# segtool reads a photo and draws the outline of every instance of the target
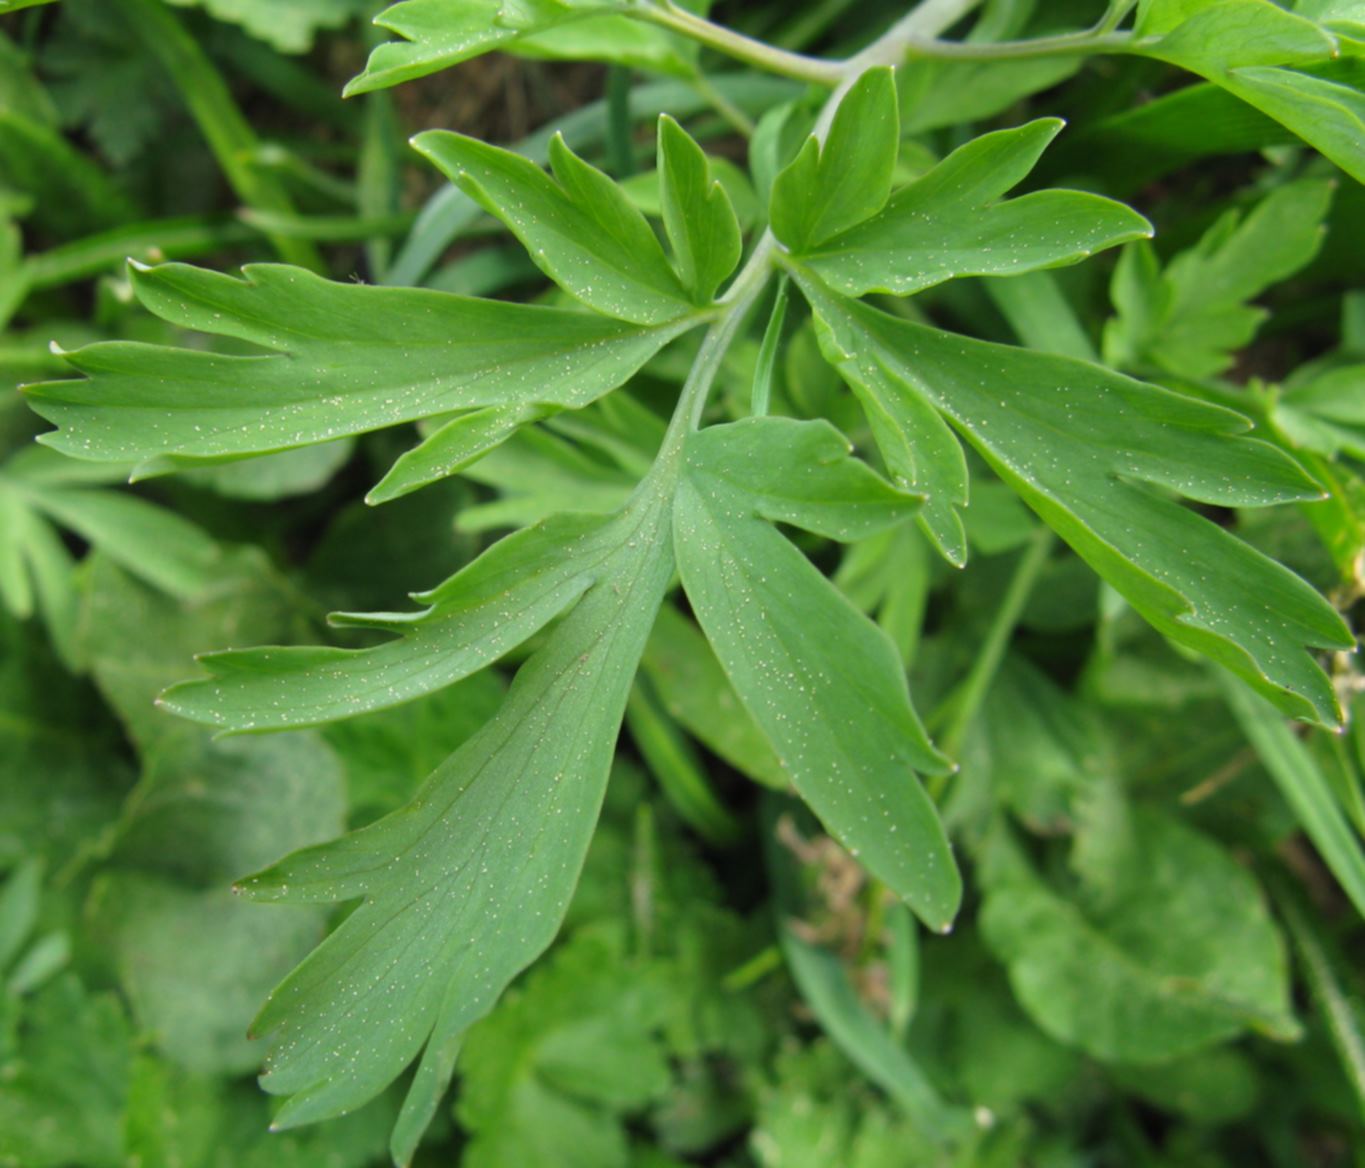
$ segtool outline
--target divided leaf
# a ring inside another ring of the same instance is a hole
[[[934,806],[915,778],[915,770],[941,773],[948,764],[933,748],[911,705],[898,655],[884,634],[854,607],[770,522],[786,522],[834,539],[854,540],[893,526],[911,514],[918,500],[891,487],[850,455],[848,443],[827,423],[768,417],[705,429],[688,439],[686,472],[674,505],[673,531],[679,570],[690,603],[743,704],[773,744],[795,787],[835,837],[937,931],[949,927],[961,897],[960,877]]]
[[[327,647],[269,647],[211,653],[200,658],[212,677],[175,685],[163,695],[162,704],[179,715],[234,732],[259,732],[321,724],[400,704],[454,683],[496,661],[576,603],[593,584],[637,523],[631,516],[613,520],[583,515],[558,515],[504,538],[436,589],[413,597],[429,607],[413,614],[333,614],[338,623],[373,626],[403,635],[379,646],[357,650]]]
[[[956,149],[925,176],[896,192],[879,212],[850,229],[802,249],[793,249],[832,289],[854,297],[876,292],[906,295],[959,276],[1005,276],[1078,262],[1101,250],[1152,234],[1150,225],[1141,215],[1110,199],[1079,191],[1041,190],[1007,201],[996,201],[1025,178],[1064,123],[1059,119],[1040,119],[1017,128],[988,133]]]
[[[1303,179],[1278,188],[1265,197],[1244,220],[1234,209],[1223,215],[1195,246],[1177,255],[1160,274],[1153,250],[1141,244],[1125,251],[1116,270],[1112,290],[1118,316],[1107,324],[1103,341],[1107,363],[1131,369],[1153,366],[1178,376],[1201,378],[1219,374],[1232,363],[1234,352],[1250,342],[1268,312],[1247,303],[1266,289],[1304,267],[1317,254],[1325,234],[1324,221],[1334,192],[1331,180]]]
[[[726,190],[715,176],[704,152],[677,122],[666,115],[660,118],[658,150],[662,218],[673,250],[678,275],[698,305],[709,304],[721,282],[733,272],[743,252],[740,226]]]
[[[777,176],[772,189],[770,215],[774,234],[792,250],[807,250],[880,211],[890,194],[899,148],[900,130],[893,70],[878,66],[863,73],[840,102],[823,145],[814,135],[808,138],[794,160]]]
[[[520,51],[528,55],[572,59],[605,60],[624,65],[686,75],[688,63],[665,31],[616,15],[626,6],[619,0],[405,0],[382,11],[374,23],[405,39],[375,47],[364,71],[346,86],[345,96],[361,94],[425,76],[494,50]]]
[[[1142,45],[1142,52],[1204,75],[1249,66],[1307,65],[1335,55],[1336,41],[1310,20],[1286,10],[1271,0],[1143,0],[1134,32],[1140,37],[1160,37],[1154,44]]]
[[[798,268],[798,277],[820,320],[826,357],[895,424],[902,420],[910,433],[928,409],[945,416],[1012,488],[1162,634],[1227,666],[1292,716],[1333,726],[1340,720],[1336,694],[1307,648],[1348,648],[1354,641],[1337,613],[1300,578],[1162,492],[1174,491],[1199,502],[1238,507],[1320,498],[1321,492],[1286,455],[1264,442],[1242,436],[1248,423],[1239,415],[1080,361],[951,335],[836,296]]]
[[[286,902],[361,902],[316,951],[276,989],[257,1020],[257,1031],[274,1039],[262,1085],[273,1093],[291,1095],[275,1122],[286,1128],[342,1113],[375,1096],[425,1049],[393,1136],[396,1162],[407,1163],[449,1082],[464,1030],[489,1010],[509,981],[551,942],[568,903],[597,817],[631,680],[674,566],[667,548],[667,513],[657,495],[649,494],[621,519],[628,527],[587,591],[520,671],[499,714],[435,771],[408,806],[355,833],[294,855],[241,884],[242,892],[256,899]]]
[[[641,324],[665,324],[695,310],[648,221],[610,177],[576,156],[558,133],[549,143],[551,174],[521,155],[452,132],[428,131],[413,138],[413,146],[486,210],[507,225],[543,272],[580,301],[607,315]]]
[[[1336,60],[1341,46],[1329,28],[1313,19],[1333,15],[1317,4],[1297,15],[1268,0],[1155,0],[1141,7],[1137,32],[1159,37],[1140,42],[1136,50],[1199,74],[1285,126],[1358,180],[1365,183],[1365,63],[1358,59]]]
[[[26,387],[33,409],[62,428],[44,439],[48,444],[77,458],[137,463],[136,476],[163,473],[187,464],[221,461],[317,443],[452,411],[494,406],[580,407],[621,384],[690,322],[652,328],[628,325],[583,312],[475,299],[427,290],[374,287],[328,281],[302,270],[279,265],[248,265],[241,280],[184,265],[171,264],[134,270],[133,286],[144,306],[174,325],[269,349],[262,355],[225,354],[118,341],[98,343],[67,354],[67,360],[87,377]]]

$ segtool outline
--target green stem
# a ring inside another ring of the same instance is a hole
[[[250,161],[262,148],[245,118],[235,103],[220,73],[179,20],[158,0],[117,0],[147,52],[165,68],[181,93],[232,188],[248,207],[262,211],[291,214],[295,211],[289,195],[275,175],[258,169]],[[320,271],[322,264],[316,249],[304,240],[271,234],[269,239],[283,260]]]
[[[626,14],[667,28],[726,55],[772,73],[826,86],[836,85],[843,76],[841,64],[779,49],[714,23],[674,4],[669,0],[664,0],[660,4],[628,9]]]
[[[869,67],[880,64],[900,65],[910,60],[1006,60],[1128,52],[1137,44],[1134,34],[1114,31],[1133,5],[1122,0],[1112,4],[1098,25],[1081,31],[1010,42],[964,42],[938,39],[940,34],[980,4],[980,0],[927,0],[866,49],[842,61],[829,61],[775,47],[705,19],[675,5],[671,0],[627,9],[626,14],[667,28],[721,53],[771,73],[841,90]]]
[[[910,60],[1013,60],[1052,56],[1068,56],[1126,52],[1133,46],[1135,38],[1129,33],[1098,34],[1091,29],[1079,32],[1017,41],[989,42],[953,42],[934,39],[911,39],[904,44],[904,57]]]
[[[1035,531],[1018,563],[975,662],[967,677],[937,712],[940,717],[951,711],[951,717],[940,739],[940,748],[952,758],[959,754],[966,734],[996,676],[1014,631],[1044,567],[1054,543],[1054,537],[1049,529],[1041,527]],[[942,793],[948,776],[933,776],[929,782],[930,793],[937,799]]]
[[[728,974],[722,980],[723,988],[731,992],[738,992],[748,989],[783,967],[784,960],[781,950],[777,945],[770,945]]]
[[[778,242],[769,228],[762,236],[750,257],[720,302],[680,396],[650,477],[676,475],[686,434],[699,428],[709,393],[724,357],[775,269],[778,252]],[[679,32],[701,26],[781,57],[809,62],[825,67],[824,82],[834,82],[835,90],[826,101],[813,133],[822,141],[828,133],[837,104],[866,69],[884,63],[895,63],[907,41],[920,36],[931,36],[946,29],[979,4],[982,0],[926,0],[860,53],[837,66],[838,76],[830,79],[826,63],[781,52],[722,29],[665,1],[663,6],[631,9],[631,14],[658,21],[662,13],[683,22]]]

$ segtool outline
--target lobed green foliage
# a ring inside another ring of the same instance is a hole
[[[1365,252],[1365,8],[1354,0],[986,0],[721,6],[656,0],[216,0],[2,1],[0,86],[0,371],[21,389],[0,411],[0,1166],[469,1164],[473,1168],[647,1165],[1346,1164],[1365,1135],[1365,1079],[1356,969],[1365,909],[1365,755],[1351,613],[1365,593]],[[607,64],[606,95],[503,147],[473,126],[405,135],[401,93],[444,93],[460,69],[597,80]],[[324,61],[365,44],[370,59],[344,89]],[[123,120],[107,116],[107,76],[130,77]],[[433,192],[412,214],[412,173]]]

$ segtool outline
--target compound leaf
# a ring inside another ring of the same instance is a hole
[[[890,195],[900,136],[894,74],[889,68],[879,67],[865,71],[840,102],[824,145],[812,134],[792,162],[779,174],[773,184],[770,213],[773,232],[788,247],[798,251],[811,248],[878,212]]]
[[[292,1096],[276,1117],[277,1126],[292,1126],[339,1114],[375,1096],[426,1047],[394,1134],[394,1159],[406,1164],[449,1081],[462,1035],[496,1000],[509,981],[550,943],[568,903],[596,820],[630,683],[672,570],[665,510],[659,495],[647,492],[623,519],[631,523],[589,589],[519,673],[499,714],[437,769],[408,806],[341,840],[297,853],[240,885],[254,899],[287,902],[361,901],[335,932],[277,988],[257,1019],[257,1030],[274,1038],[262,1083],[270,1092]]]
[[[403,636],[372,648],[354,650],[326,647],[270,647],[205,654],[200,659],[212,677],[174,686],[164,694],[161,703],[177,714],[232,731],[266,731],[320,724],[403,703],[466,677],[503,656],[574,604],[592,586],[631,526],[630,521],[561,514],[499,541],[474,562],[434,590],[414,596],[429,607],[414,614],[335,614],[342,623],[378,626]]]
[[[1306,648],[1349,647],[1354,642],[1340,617],[1308,584],[1209,520],[1160,493],[1163,488],[1201,502],[1238,507],[1320,498],[1320,491],[1287,456],[1268,444],[1241,436],[1248,424],[1240,415],[1076,360],[960,337],[898,318],[832,294],[808,274],[798,277],[819,318],[825,355],[853,385],[878,402],[891,420],[904,416],[911,428],[927,405],[947,418],[1018,494],[1157,629],[1176,642],[1201,652],[1240,675],[1289,715],[1334,726],[1341,717],[1333,688]]]
[[[689,440],[686,472],[675,502],[673,526],[679,569],[688,600],[741,700],[772,743],[798,791],[835,836],[933,928],[949,926],[961,897],[960,878],[935,808],[914,776],[914,770],[942,772],[947,762],[934,750],[911,705],[902,668],[892,644],[769,521],[785,521],[833,538],[854,540],[891,526],[911,514],[917,500],[892,488],[849,454],[848,444],[828,423],[761,418],[703,430]]]
[[[704,152],[677,122],[666,115],[660,118],[658,133],[659,183],[662,215],[680,279],[699,305],[709,304],[721,282],[732,273],[741,256],[742,241],[739,223],[727,192],[716,177]]]
[[[455,410],[505,405],[580,406],[623,383],[685,325],[645,328],[563,309],[480,300],[427,290],[372,287],[328,281],[299,269],[278,265],[249,265],[240,280],[180,264],[134,269],[133,285],[144,306],[175,325],[263,347],[264,355],[224,354],[119,341],[98,343],[67,354],[68,362],[87,377],[26,387],[35,410],[62,428],[44,441],[76,458],[137,463],[140,476],[199,462],[220,461],[312,444]]]
[[[494,50],[524,51],[527,55],[604,60],[635,67],[686,74],[686,63],[666,32],[615,15],[624,5],[613,0],[406,0],[384,10],[374,22],[405,39],[375,47],[364,71],[346,86],[346,96],[373,91],[427,75]]]
[[[986,134],[955,150],[924,177],[895,193],[881,211],[850,229],[799,252],[804,262],[835,290],[854,297],[877,291],[905,296],[958,276],[1004,276],[1074,263],[1108,247],[1152,235],[1146,219],[1122,204],[1084,191],[1043,190],[998,203],[1004,193],[1023,180],[1063,125],[1061,119],[1040,119],[1017,128]]]
[[[572,295],[600,312],[640,324],[663,324],[694,310],[689,298],[648,221],[613,180],[575,155],[558,134],[550,141],[550,174],[524,156],[448,131],[429,131],[414,138],[414,147],[516,235],[539,268]]]
[[[1203,378],[1222,372],[1232,363],[1233,353],[1251,340],[1268,313],[1247,303],[1268,287],[1298,271],[1317,254],[1325,234],[1324,222],[1334,191],[1330,180],[1308,179],[1287,184],[1267,195],[1245,219],[1235,209],[1222,216],[1195,246],[1177,255],[1160,275],[1152,249],[1140,245],[1124,252],[1113,280],[1113,298],[1119,315],[1106,326],[1104,343],[1107,362],[1129,369],[1153,366],[1182,377]]]
[[[1135,32],[1141,37],[1159,36],[1155,43],[1142,46],[1142,52],[1201,74],[1250,66],[1306,65],[1335,56],[1336,40],[1308,19],[1285,10],[1271,0],[1152,0],[1141,5]]]

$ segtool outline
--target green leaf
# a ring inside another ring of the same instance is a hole
[[[86,686],[78,685],[31,627],[17,622],[0,609],[0,753],[11,780],[0,783],[0,863],[8,867],[33,856],[45,857],[54,865],[63,865],[91,838],[101,834],[118,813],[119,802],[131,782],[118,728],[105,714]]]
[[[13,108],[0,108],[0,171],[8,185],[33,197],[33,221],[66,238],[140,218],[131,202],[96,163],[69,143],[57,130]]]
[[[144,306],[175,325],[263,347],[263,355],[230,355],[125,342],[98,343],[66,355],[87,378],[28,386],[32,408],[63,428],[44,441],[77,458],[138,463],[138,475],[307,445],[456,410],[505,405],[581,406],[625,381],[686,324],[646,329],[572,311],[471,299],[438,292],[332,283],[299,269],[275,265],[248,265],[241,280],[173,263],[133,272],[133,285]]]
[[[16,1057],[4,1058],[5,1090],[0,1093],[0,1162],[31,1168],[64,1168],[75,1163],[90,1168],[120,1168],[125,1162],[121,1153],[120,1128],[133,1050],[133,1034],[117,998],[112,993],[90,994],[74,974],[66,974],[40,992],[25,1013],[25,1032]]]
[[[1232,669],[1290,715],[1334,726],[1340,716],[1333,688],[1306,648],[1351,646],[1353,640],[1337,613],[1303,581],[1208,520],[1158,492],[1158,487],[1202,502],[1242,507],[1318,498],[1321,492],[1279,449],[1243,435],[1248,423],[1235,413],[1076,360],[955,336],[834,296],[811,277],[799,278],[823,325],[822,342],[827,358],[891,418],[913,428],[926,409],[941,412],[1033,509],[1164,635]]]
[[[1365,61],[1350,60],[1331,67],[1318,67],[1308,71],[1273,68],[1243,68],[1213,79],[1240,98],[1288,128],[1361,183],[1365,183],[1365,96],[1360,92],[1365,81]]]
[[[0,14],[5,14],[40,5],[54,2],[54,0],[0,0]]]
[[[988,888],[980,922],[987,942],[1005,964],[1019,1002],[1046,1033],[1106,1061],[1150,1063],[1188,1055],[1252,1028],[1284,1040],[1298,1035],[1291,1012],[1286,951],[1253,878],[1220,846],[1173,817],[1136,806],[1130,811],[1134,845],[1115,892],[1094,908],[1056,892],[1031,869],[1013,841],[997,837],[984,876]]]
[[[915,134],[986,121],[1012,108],[1024,98],[1062,83],[1083,67],[1083,57],[1043,56],[1014,60],[968,60],[916,59],[913,68],[903,70],[897,79],[902,133]]]
[[[1332,57],[1336,51],[1335,39],[1306,18],[1292,14],[1270,0],[1151,0],[1141,5],[1135,30],[1138,37],[1159,36],[1155,44],[1140,43],[1139,51],[1201,74],[1251,66],[1306,65]]]
[[[12,960],[17,956],[37,922],[43,867],[41,860],[34,857],[6,875],[0,886],[0,972],[7,971]]]
[[[291,734],[262,739],[209,742],[204,735],[177,729],[145,752],[143,774],[127,799],[111,847],[120,865],[170,877],[185,885],[219,889],[244,873],[260,869],[294,849],[331,838],[344,827],[346,803],[341,764],[336,754],[313,734]]]
[[[504,999],[495,1013],[471,1030],[462,1063],[458,1118],[472,1137],[464,1159],[471,1168],[500,1168],[514,1164],[532,1168],[624,1168],[631,1163],[624,1119],[661,1096],[673,1078],[659,1036],[668,1005],[667,986],[658,968],[632,966],[627,957],[624,930],[619,921],[577,934]]]
[[[322,29],[336,29],[372,8],[368,0],[169,0],[179,7],[201,7],[218,20],[238,25],[245,31],[284,53],[303,53],[312,47],[316,34]]]
[[[899,146],[899,126],[894,76],[890,68],[878,67],[865,71],[840,102],[823,145],[812,134],[795,158],[774,180],[770,212],[773,231],[792,250],[807,250],[874,215],[884,206],[890,193]]]
[[[140,753],[147,759],[165,741],[185,738],[189,728],[154,704],[159,690],[183,675],[192,654],[234,643],[278,639],[290,629],[294,598],[258,549],[244,548],[223,556],[211,586],[191,598],[174,599],[138,580],[103,553],[87,557],[79,579],[78,652],[112,709],[118,714]],[[146,629],[157,629],[157,637],[147,637]]]
[[[1358,0],[1299,0],[1294,9],[1298,14],[1336,31],[1358,38],[1365,37],[1365,6]]]
[[[522,156],[455,133],[429,130],[413,139],[413,146],[490,213],[502,220],[526,248],[534,262],[569,293],[602,313],[639,324],[662,325],[692,311],[690,300],[648,222],[613,180],[575,155],[558,134],[550,141],[551,174]]]
[[[292,1095],[275,1120],[280,1127],[302,1124],[349,1110],[377,1094],[426,1047],[393,1138],[395,1159],[406,1164],[449,1081],[463,1032],[493,1005],[509,981],[548,945],[564,913],[596,820],[630,683],[672,569],[663,500],[648,490],[622,518],[620,542],[593,574],[592,585],[520,671],[499,714],[436,770],[408,806],[338,841],[298,853],[240,885],[254,899],[287,902],[362,901],[320,947],[274,991],[255,1026],[273,1039],[263,1084],[271,1093]]]
[[[40,488],[25,493],[37,509],[149,583],[175,596],[193,595],[212,582],[221,552],[219,546],[200,528],[171,511],[131,495],[112,491]]]
[[[364,72],[347,84],[345,96],[368,92],[427,75],[496,49],[527,52],[531,55],[576,59],[606,60],[625,65],[687,75],[687,64],[666,32],[614,15],[623,5],[611,0],[407,0],[383,11],[374,23],[403,37],[405,41],[380,45],[372,53]]]
[[[1325,221],[1335,185],[1329,180],[1303,179],[1273,190],[1244,218],[1235,210],[1227,212],[1206,232],[1197,245],[1175,256],[1160,275],[1152,249],[1140,245],[1125,251],[1115,272],[1111,291],[1118,315],[1105,326],[1104,345],[1107,363],[1130,369],[1153,367],[1182,377],[1205,378],[1221,372],[1233,363],[1234,353],[1252,339],[1269,313],[1248,303],[1270,286],[1300,270],[1317,254],[1326,232]]]
[[[775,747],[796,788],[837,839],[937,931],[949,926],[962,893],[956,866],[932,803],[914,777],[914,770],[941,772],[947,762],[933,749],[912,708],[897,654],[880,630],[855,609],[768,521],[788,522],[835,539],[857,539],[893,525],[911,513],[916,501],[880,480],[863,464],[848,458],[849,446],[828,423],[762,418],[704,430],[689,439],[686,474],[675,501],[673,526],[680,573],[691,605],[742,701]]]
[[[679,277],[698,305],[709,305],[721,283],[733,272],[741,257],[742,243],[739,223],[727,192],[715,176],[704,152],[677,122],[665,115],[659,119],[658,138],[659,176],[662,214]]]
[[[322,937],[326,917],[320,909],[279,908],[263,909],[238,902],[225,886],[206,890],[189,889],[153,876],[121,871],[104,877],[93,890],[90,904],[137,1020],[171,1061],[193,1072],[242,1074],[258,1067],[264,1044],[249,1041],[244,1032],[261,998],[273,984]]]
[[[854,297],[877,291],[905,296],[958,276],[1010,275],[1079,262],[1099,250],[1152,234],[1145,218],[1115,201],[1085,192],[1045,190],[997,203],[1004,193],[1024,179],[1063,124],[1059,119],[1040,119],[1018,128],[983,135],[956,150],[925,176],[898,191],[879,212],[854,227],[807,248],[792,250],[834,290]]]
[[[398,458],[384,477],[366,496],[366,502],[375,505],[401,497],[431,483],[460,472],[509,439],[524,425],[546,415],[546,408],[538,405],[512,405],[489,407],[460,414],[435,430],[418,445]]]
[[[270,502],[320,491],[346,463],[354,452],[354,442],[347,437],[333,442],[283,451],[254,458],[248,462],[237,462],[198,467],[185,472],[184,481],[207,489],[227,498],[257,502]]]
[[[496,714],[507,689],[499,673],[489,670],[395,709],[373,713],[328,726],[323,735],[342,760],[347,774],[347,799],[352,825],[361,825],[408,802],[422,781],[448,756]]]
[[[1147,5],[1138,30],[1165,34],[1154,43],[1141,43],[1137,50],[1195,71],[1288,128],[1361,182],[1365,182],[1365,100],[1360,91],[1365,61],[1337,60],[1338,40],[1326,29],[1267,0],[1172,0]]]
[[[563,514],[501,540],[470,565],[430,592],[416,595],[428,608],[413,614],[335,614],[335,619],[403,634],[400,639],[360,650],[323,647],[273,647],[204,654],[201,659],[211,678],[173,686],[160,701],[174,713],[233,731],[264,731],[321,724],[405,702],[469,676],[501,657],[581,600],[635,529],[636,521]]]

